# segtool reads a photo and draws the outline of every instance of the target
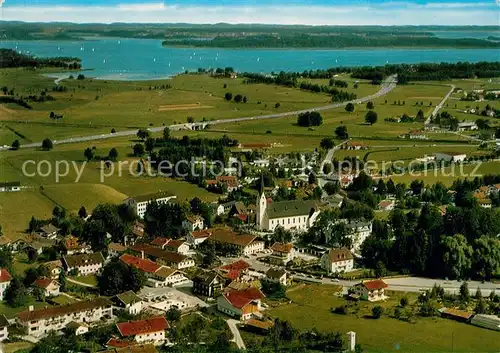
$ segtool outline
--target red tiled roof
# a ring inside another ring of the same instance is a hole
[[[180,246],[184,244],[185,242],[181,240],[171,240],[166,244],[168,248],[176,249],[177,250]]]
[[[234,245],[240,247],[245,247],[252,243],[256,238],[256,236],[245,234],[238,234],[229,228],[224,228],[213,228],[208,230],[211,234],[209,240],[220,243],[224,243]]]
[[[237,270],[231,270],[225,274],[224,277],[229,279],[233,281],[239,278],[241,271]]]
[[[223,294],[225,298],[233,307],[241,309],[242,308],[249,303],[254,300],[258,300],[264,298],[263,294],[258,288],[251,287],[247,289],[242,291],[237,291],[227,292]]]
[[[12,279],[11,275],[9,273],[6,269],[2,268],[0,268],[0,283],[7,282],[11,281]]]
[[[271,246],[271,250],[282,253],[289,253],[292,251],[293,247],[294,246],[290,243],[277,243],[279,242],[275,243]]]
[[[362,284],[363,286],[369,290],[377,290],[387,288],[388,286],[383,280],[377,279],[378,280],[364,281]]]
[[[221,266],[220,269],[229,271],[234,270],[240,270],[238,271],[244,270],[249,268],[250,266],[248,263],[243,260],[239,260],[235,262],[227,265]]]
[[[118,323],[117,327],[122,337],[126,337],[133,336],[140,334],[151,333],[168,330],[169,326],[167,320],[162,316],[157,317],[144,320],[129,322]]]
[[[107,341],[106,346],[110,347],[123,348],[128,347],[133,343],[126,341],[119,340],[115,338],[112,338]]]
[[[156,272],[160,267],[158,264],[148,259],[144,259],[127,254],[125,254],[120,257],[121,261],[130,266],[132,266],[141,270],[145,272],[152,273]]]
[[[216,176],[216,180],[218,183],[222,183],[225,184],[230,187],[237,187],[238,185],[238,181],[236,177],[234,176]]]
[[[217,184],[217,180],[207,180],[204,182],[208,185],[215,185]]]
[[[246,214],[235,214],[234,217],[244,222],[246,222],[248,218],[248,215]]]
[[[38,287],[45,289],[48,288],[53,281],[52,279],[48,278],[42,278],[35,280],[35,282],[33,284]]]
[[[195,231],[191,232],[191,235],[195,238],[206,238],[210,236],[212,234],[208,231],[206,230],[203,230],[199,231]]]
[[[171,239],[170,238],[162,237],[156,237],[151,243],[152,245],[163,246],[167,244]]]

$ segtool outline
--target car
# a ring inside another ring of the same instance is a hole
[[[333,281],[331,282],[339,282],[341,281],[337,278],[335,278],[331,280]]]

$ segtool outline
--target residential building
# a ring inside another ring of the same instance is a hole
[[[436,152],[435,157],[436,161],[455,162],[464,162],[467,157],[468,156],[464,153],[456,152]]]
[[[147,205],[155,200],[158,203],[166,203],[177,197],[174,195],[172,195],[166,192],[159,192],[161,193],[142,195],[128,198],[124,200],[124,203],[131,207],[140,218],[143,219],[145,214]]]
[[[193,279],[193,285],[192,289],[194,294],[212,298],[220,294],[222,291],[225,281],[220,274],[215,271],[210,271],[200,270]]]
[[[0,192],[13,192],[20,191],[20,182],[1,182],[0,185]]]
[[[118,307],[126,311],[132,315],[138,315],[142,311],[143,307],[143,302],[141,298],[136,295],[133,291],[126,291],[128,292],[121,293],[112,298],[112,300],[116,305]]]
[[[222,312],[232,317],[237,318],[242,321],[250,319],[254,315],[259,315],[261,310],[261,300],[265,297],[259,289],[252,287],[245,290],[225,292],[217,298],[217,309]]]
[[[49,272],[50,277],[53,279],[58,279],[60,274],[63,270],[63,266],[61,260],[56,260],[52,261],[46,262],[42,264]]]
[[[49,223],[49,224],[42,226],[39,230],[39,235],[42,237],[49,239],[55,239],[57,236],[60,229]]]
[[[74,331],[75,335],[78,336],[85,334],[89,331],[89,327],[86,325],[81,323],[75,322],[77,321],[73,321],[66,325],[66,329],[68,329]]]
[[[427,137],[423,131],[419,130],[412,130],[406,135],[404,136],[409,139],[419,140],[423,140],[427,139]]]
[[[70,272],[75,269],[79,275],[89,275],[94,274],[100,271],[104,264],[105,260],[101,252],[89,254],[80,254],[68,256],[63,256],[63,263],[65,267],[66,271]]]
[[[227,192],[231,192],[239,188],[240,186],[238,179],[236,176],[216,176],[216,180],[217,184],[221,184],[224,185],[227,190]]]
[[[268,257],[269,261],[275,264],[280,265],[285,265],[289,262],[293,260],[296,254],[292,243],[282,243],[276,242],[271,246],[272,254]]]
[[[70,322],[75,321],[85,323],[97,323],[106,318],[111,318],[113,313],[112,310],[112,303],[106,298],[100,297],[95,299],[84,301],[80,301],[67,305],[57,306],[34,310],[32,306],[27,310],[22,312],[17,315],[17,320],[18,324],[26,328],[28,335],[36,337],[40,337],[52,331],[62,331]]]
[[[330,249],[327,253],[323,254],[321,258],[321,265],[323,269],[327,271],[328,274],[332,274],[344,272],[348,272],[352,270],[354,266],[354,258],[350,250],[345,247],[340,248],[334,248]]]
[[[378,208],[379,210],[386,211],[391,211],[394,209],[395,205],[395,201],[393,200],[384,200],[380,202],[379,201]]]
[[[118,259],[124,263],[141,271],[144,272],[147,277],[152,277],[155,272],[159,270],[161,266],[155,262],[148,259],[138,257],[128,254],[124,254]]]
[[[189,232],[191,232],[204,229],[204,221],[202,217],[197,215],[193,215],[195,216],[188,216],[182,223],[182,227]]]
[[[108,258],[118,257],[122,255],[128,248],[125,246],[121,244],[117,243],[110,243],[108,246]]]
[[[172,251],[181,254],[185,255],[189,254],[190,250],[188,243],[182,240],[175,240],[171,239],[164,247],[165,250]]]
[[[132,233],[129,235],[125,236],[124,243],[126,246],[130,246],[135,244],[136,242],[144,237],[145,233],[145,227],[144,223],[137,221],[135,221],[132,227]]]
[[[165,331],[169,329],[169,325],[164,316],[158,316],[160,317],[148,318],[150,319],[128,322],[123,322],[116,325],[122,338],[133,339],[135,342],[140,343],[149,342],[155,345],[163,344],[166,340]]]
[[[286,230],[297,231],[306,231],[313,225],[320,212],[317,202],[313,200],[298,200],[274,202],[268,204],[267,199],[263,190],[261,192],[257,200],[256,221],[257,228],[267,231],[274,231],[277,227],[281,227]]]
[[[165,266],[161,266],[153,275],[152,277],[148,279],[148,284],[154,287],[161,287],[174,286],[182,284],[188,282],[189,280],[181,271]]]
[[[154,259],[159,264],[173,267],[180,270],[181,269],[187,268],[195,266],[195,263],[193,259],[185,255],[170,251],[165,250],[155,247],[148,245],[142,244],[138,244],[130,248],[133,252],[139,253]]]
[[[351,237],[353,246],[352,245],[351,251],[358,252],[361,246],[361,245],[372,232],[372,221],[352,221],[342,220],[346,225],[347,230],[350,237]]]
[[[248,269],[251,268],[249,264],[243,260],[238,260],[238,261],[219,267],[219,270],[223,276],[224,277],[232,281],[239,280],[244,275],[248,273]]]
[[[0,314],[0,342],[4,341],[4,340],[8,339],[8,329],[9,323],[6,317],[2,314]]]
[[[266,280],[270,281],[271,282],[275,282],[285,286],[287,285],[287,274],[286,270],[273,268],[270,268],[266,273]]]
[[[66,249],[66,253],[67,255],[71,255],[81,253],[89,253],[91,252],[91,248],[87,244],[79,242],[78,238],[77,238],[73,236],[66,236],[61,242],[65,249]]]
[[[476,123],[471,121],[469,122],[464,122],[458,123],[458,131],[462,132],[463,131],[469,131],[478,130],[478,127]]]
[[[369,148],[368,146],[360,142],[356,141],[349,141],[341,147],[342,149],[353,150],[364,150]]]
[[[191,245],[196,247],[208,239],[211,233],[209,231],[205,230],[200,230],[202,231],[196,231],[188,233],[187,238],[187,243]]]
[[[350,295],[355,298],[359,298],[363,300],[374,301],[382,300],[386,299],[384,290],[388,287],[386,283],[380,279],[372,280],[364,281],[360,283],[355,285],[352,289]]]
[[[60,284],[56,281],[50,278],[38,278],[33,284],[33,286],[37,287],[43,290],[46,297],[54,296],[58,296],[60,293]]]
[[[231,229],[222,227],[220,228],[213,228],[208,230],[210,236],[207,241],[213,244],[217,247],[223,247],[227,249],[233,249],[235,253],[240,253],[244,255],[248,255],[264,251],[265,243],[256,236],[245,234],[238,234]]]
[[[12,278],[9,272],[4,268],[0,268],[0,301],[4,300],[5,294],[7,288],[10,284]]]

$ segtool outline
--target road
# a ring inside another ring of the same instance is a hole
[[[281,113],[229,119],[223,119],[206,122],[210,125],[232,123],[246,121],[270,119],[279,118],[296,115],[310,111],[322,111],[342,107],[349,103],[359,104],[385,95],[391,91],[396,87],[396,75],[389,77],[383,82],[379,91],[372,95],[367,96],[351,101],[331,104],[319,107]],[[116,137],[135,136],[138,130],[125,130],[107,134],[93,135],[77,137],[53,141],[53,145],[61,144],[74,143],[99,140]],[[20,148],[32,148],[41,147],[41,142],[37,142],[35,143],[23,144]],[[182,130],[186,128],[186,124],[169,125],[170,130]],[[160,126],[147,129],[151,132],[161,132],[166,126]],[[0,150],[6,150],[10,148],[9,146],[2,146]]]
[[[236,325],[240,323],[239,321],[232,319],[231,319],[226,320],[226,321],[234,337],[235,344],[237,345],[238,349],[242,350],[246,350],[246,347],[244,342]]]
[[[427,119],[424,124],[425,126],[430,124],[431,118],[435,116],[443,106],[448,99],[454,91],[455,89],[455,85],[450,85],[451,89],[450,90],[440,103],[436,106],[432,113]]]

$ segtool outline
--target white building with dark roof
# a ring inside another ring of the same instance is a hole
[[[128,198],[124,200],[124,203],[131,207],[140,218],[144,218],[146,210],[148,204],[154,201],[158,203],[167,203],[171,200],[176,198],[176,196],[165,192],[159,192],[161,193],[142,195]]]

